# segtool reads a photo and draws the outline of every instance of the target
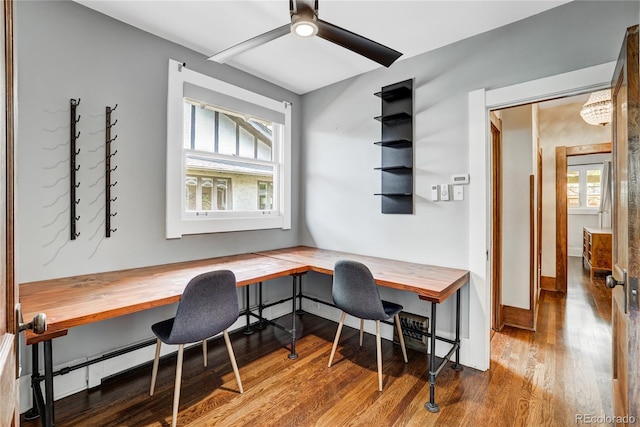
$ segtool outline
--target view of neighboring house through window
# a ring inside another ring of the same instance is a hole
[[[600,207],[601,187],[602,164],[572,165],[567,168],[567,203],[569,209],[576,209],[581,208],[592,209],[596,209]]]
[[[273,160],[273,123],[253,117],[219,108],[196,100],[184,98],[184,136],[183,140],[185,180],[185,211],[198,214],[213,211],[239,211],[274,210],[274,176],[277,171],[277,165]]]

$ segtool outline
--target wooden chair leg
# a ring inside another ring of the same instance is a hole
[[[157,340],[155,356],[153,366],[151,382],[150,391],[150,396],[153,396],[157,377],[158,366],[159,362],[159,358],[161,346],[161,340],[159,339]]]
[[[394,317],[398,334],[399,340],[403,354],[405,364],[406,363],[408,363],[407,353],[406,350],[405,343],[402,331],[399,315],[397,313]]]
[[[379,391],[382,391],[383,387],[382,376],[382,362],[381,345],[380,322],[379,320],[376,320],[376,336],[377,358],[378,379],[379,385]]]
[[[205,367],[209,366],[208,365],[208,358],[207,345],[207,341],[206,339],[202,341],[203,358],[204,366]]]
[[[179,345],[177,361],[176,373],[174,395],[173,407],[172,422],[172,427],[176,427],[177,422],[177,418],[179,406],[179,402],[181,383],[182,372],[183,358],[184,344]]]
[[[242,395],[243,392],[243,388],[240,377],[235,357],[231,344],[227,330],[224,330],[223,333],[229,356],[232,366],[236,380],[238,384],[239,390]]]
[[[364,319],[360,319],[360,347],[362,347],[363,343],[363,333],[364,323]]]
[[[340,336],[344,321],[346,316],[346,312],[343,312],[340,320],[336,334],[333,345],[328,365],[328,367],[332,367],[331,366]]]

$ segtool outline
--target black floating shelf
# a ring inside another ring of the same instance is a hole
[[[404,112],[399,112],[401,113],[390,114],[392,115],[380,116],[374,117],[374,119],[384,123],[392,123],[408,121],[412,120],[412,115],[408,113]]]
[[[405,86],[402,86],[395,89],[389,90],[385,90],[375,93],[374,95],[383,99],[387,101],[392,101],[400,99],[410,98],[412,94],[411,89]]]
[[[412,141],[407,139],[397,139],[399,140],[381,141],[375,142],[374,144],[385,147],[400,148],[404,148],[413,146],[412,145]]]
[[[381,213],[386,214],[413,214],[413,79],[382,87],[382,90],[373,94],[381,100],[381,115],[374,118],[381,123],[381,140],[373,143],[381,148],[381,166],[373,169],[381,171],[381,184],[380,193],[375,193],[376,196],[381,196]]]
[[[375,170],[388,171],[409,171],[413,169],[411,166],[399,165],[401,166],[393,166],[377,167],[373,169]]]

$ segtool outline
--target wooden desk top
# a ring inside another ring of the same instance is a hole
[[[260,255],[268,256],[309,266],[309,270],[332,275],[335,262],[340,259],[349,259],[361,262],[369,268],[377,284],[388,287],[416,293],[422,299],[440,304],[469,281],[469,271],[456,269],[399,261],[302,246],[296,247],[263,252],[259,252]]]
[[[210,271],[227,269],[234,272],[239,286],[243,286],[280,277],[314,271],[331,275],[336,260],[346,258],[362,262],[369,267],[376,281],[380,285],[416,293],[421,299],[438,303],[442,302],[469,281],[469,271],[397,261],[301,246],[271,251],[200,260],[69,277],[20,284],[19,297],[25,319],[31,319],[37,313],[44,312],[47,316],[47,332],[39,336],[27,331],[27,345],[65,335],[69,328],[99,321],[173,303],[179,300],[188,281],[196,275]]]
[[[251,254],[239,255],[169,264],[40,281],[21,284],[19,290],[19,299],[22,306],[24,319],[31,319],[36,313],[43,312],[47,315],[47,332],[42,335],[36,335],[27,330],[27,345],[66,334],[68,328],[99,321],[172,303],[178,302],[188,281],[196,275],[210,271],[227,269],[234,272],[239,286],[243,286],[275,278],[308,271],[306,267],[293,262]]]

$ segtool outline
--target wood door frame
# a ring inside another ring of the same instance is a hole
[[[493,260],[491,270],[492,292],[492,318],[491,323],[492,329],[500,331],[504,325],[504,319],[502,301],[502,138],[501,121],[493,111],[490,115],[491,146],[492,164],[491,180],[492,194],[492,213],[492,251],[491,256]]]
[[[567,175],[568,157],[581,155],[611,153],[612,147],[611,141],[606,143],[581,145],[577,146],[557,146],[555,151],[556,163],[556,272],[555,291],[567,293],[567,283],[568,265],[567,261],[568,251],[568,243],[567,232],[568,222],[567,199]]]
[[[0,395],[0,424],[12,426],[19,424],[18,383],[18,375],[19,363],[16,356],[18,345],[15,315],[15,305],[18,300],[18,290],[15,277],[14,238],[14,122],[15,93],[13,35],[13,0],[5,0],[3,4],[2,57],[4,64],[2,87],[5,93],[2,106],[4,131],[1,151],[0,170],[3,174],[0,180],[0,209],[2,210],[0,224],[0,243],[2,247],[0,281],[0,291],[2,295],[2,304],[0,308]]]

